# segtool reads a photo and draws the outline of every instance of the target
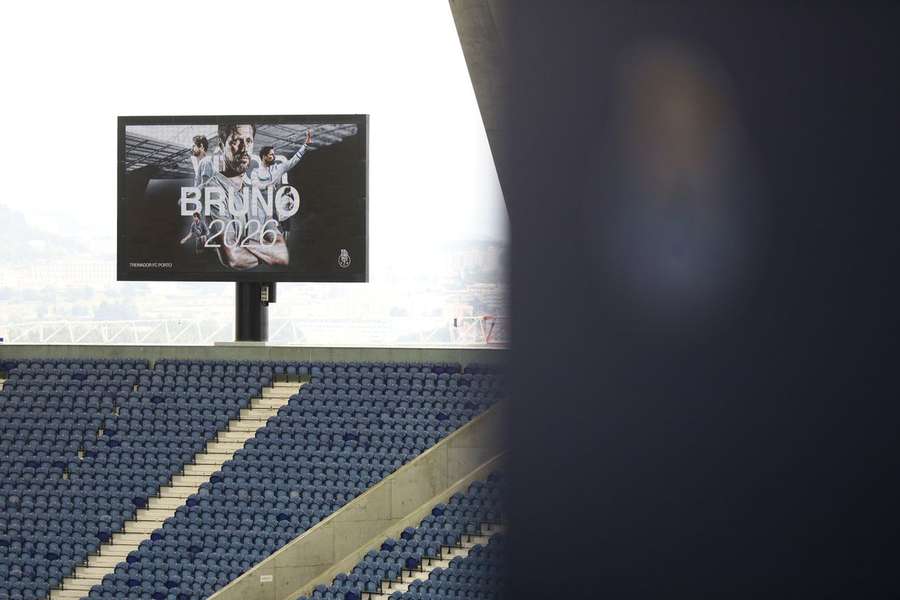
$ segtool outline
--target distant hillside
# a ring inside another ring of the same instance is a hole
[[[29,222],[25,214],[0,204],[0,262],[5,265],[21,265],[37,260],[45,260],[66,257],[87,252],[88,248],[83,244],[70,238],[54,235],[43,230]]]

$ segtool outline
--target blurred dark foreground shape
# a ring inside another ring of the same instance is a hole
[[[512,225],[513,398],[510,542],[512,597],[818,597],[884,597],[896,595],[899,449],[896,377],[891,373],[898,339],[897,132],[897,4],[831,4],[601,2],[597,3],[517,3],[499,12],[507,100],[490,130]]]

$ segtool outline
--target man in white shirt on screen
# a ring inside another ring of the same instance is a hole
[[[277,163],[274,147],[270,146],[263,147],[259,153],[260,165],[252,170],[250,176],[252,184],[257,188],[264,192],[271,187],[276,189],[281,185],[286,183],[285,175],[298,165],[305,154],[312,140],[311,131],[307,129],[305,141],[290,159]],[[281,207],[277,205],[276,210],[278,220],[281,224],[282,231],[285,238],[289,236],[289,218],[284,217],[281,213]],[[292,202],[298,202],[300,198],[291,196]],[[295,211],[288,207],[288,213],[292,215]]]
[[[217,170],[215,167],[215,157],[208,154],[208,141],[206,137],[202,135],[193,136],[193,144],[191,150],[191,160],[194,170],[194,186],[199,187]]]

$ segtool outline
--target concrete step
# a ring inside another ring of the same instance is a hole
[[[172,478],[171,485],[197,488],[203,483],[207,482],[210,478],[208,476],[198,475],[176,475]]]
[[[241,431],[226,431],[218,433],[218,439],[220,442],[233,443],[238,443],[242,446],[249,438],[253,437],[253,432]]]
[[[299,389],[296,384],[292,386],[281,385],[273,388],[263,388],[261,392],[260,396],[265,397],[283,397],[287,398],[299,394]]]
[[[277,414],[277,409],[261,408],[243,408],[240,412],[240,419],[265,420]]]
[[[117,543],[119,544],[112,544],[102,547],[99,556],[110,556],[119,557],[123,560],[127,555],[127,554],[134,550],[137,546],[132,544]]]
[[[248,419],[246,420],[242,420],[229,426],[229,430],[233,432],[236,431],[244,431],[254,433],[261,427],[265,426],[266,420],[254,420]]]
[[[54,590],[50,596],[51,600],[79,600],[85,597],[85,596],[81,591],[77,590]]]
[[[269,395],[265,394],[261,396],[251,399],[249,407],[252,408],[260,408],[268,410],[276,410],[281,407],[287,405],[292,395]],[[267,403],[271,402],[278,404],[267,405]]]
[[[222,452],[220,453],[202,454],[194,457],[194,462],[199,465],[207,466],[214,465],[217,471],[221,465],[233,456],[233,452]]]
[[[141,541],[145,540],[148,536],[138,533],[126,533],[118,532],[112,535],[112,545],[129,546],[135,546],[139,545]]]
[[[273,416],[277,415],[279,409],[259,407],[259,408],[248,407],[242,409],[238,417],[243,420],[260,421],[266,421]]]
[[[274,388],[263,388],[262,393],[262,398],[288,398],[299,393],[299,388],[293,387],[281,386]]]
[[[185,475],[194,476],[194,475],[201,476],[206,476],[207,478],[214,473],[219,470],[218,465],[212,464],[197,464],[195,465],[186,465],[184,469]]]
[[[197,491],[197,488],[189,486],[166,486],[160,489],[159,494],[160,498],[175,498],[186,499]]]
[[[84,568],[79,569],[78,577],[74,580],[77,581],[81,580],[88,581],[92,580],[99,582],[105,575],[109,573],[109,569],[104,567],[84,567]]]
[[[154,508],[156,509],[139,509],[136,514],[135,520],[140,521],[157,522],[162,523],[165,519],[174,515],[175,511],[174,509]]]
[[[83,591],[85,596],[93,586],[101,582],[102,579],[74,578],[76,579],[68,579],[64,581],[64,589],[69,590],[76,590]]]
[[[88,567],[105,567],[109,568],[114,567],[122,561],[122,557],[110,555],[98,556],[100,555],[93,555],[88,560]]]
[[[277,409],[287,403],[283,399],[273,398],[254,398],[251,402],[251,408],[262,408]]]
[[[125,533],[136,533],[149,534],[162,526],[162,522],[146,521],[128,521],[125,525],[122,531]]]
[[[170,509],[174,511],[184,503],[175,498],[168,497],[164,498],[160,497],[154,497],[149,499],[148,504],[148,509]]]
[[[212,441],[208,443],[205,450],[205,454],[230,454],[243,447],[243,443],[232,441],[223,441],[220,436],[220,441]]]

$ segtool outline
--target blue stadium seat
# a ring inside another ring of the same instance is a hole
[[[30,573],[52,581],[91,554],[188,461],[275,376],[300,376],[313,378],[277,415],[170,519],[117,567],[117,573],[90,592],[96,598],[207,596],[496,401],[502,390],[487,378],[463,377],[458,366],[401,364],[212,362],[159,360],[153,369],[138,361],[19,362],[11,371],[0,408],[0,516],[9,531],[26,532],[25,542],[39,554],[27,559],[23,543],[0,537],[3,552],[19,557],[0,579],[0,595],[11,589],[2,581]],[[356,593],[395,573],[399,566],[450,539],[465,525],[438,530],[416,541],[408,530],[384,553],[401,552],[400,543],[409,543],[411,555],[379,556]],[[486,514],[498,519],[502,511],[494,505]],[[195,580],[188,586],[184,575],[193,574]],[[73,536],[63,545],[60,535]]]

